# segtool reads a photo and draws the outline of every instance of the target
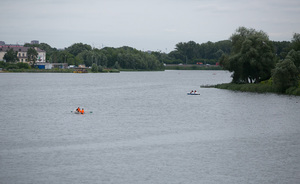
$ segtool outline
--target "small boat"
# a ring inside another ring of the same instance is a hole
[[[192,92],[188,92],[187,95],[200,95],[200,93],[199,93],[195,92],[197,93]]]
[[[75,110],[73,111],[70,112],[76,114],[81,114],[81,112]],[[85,113],[86,112],[82,113],[85,114]]]
[[[76,114],[80,114],[82,113],[75,110],[70,112]],[[86,111],[82,114],[93,113],[92,111],[91,111]]]

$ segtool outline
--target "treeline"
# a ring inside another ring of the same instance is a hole
[[[200,44],[193,41],[185,42],[181,42],[176,45],[175,49],[169,53],[157,52],[143,52],[130,47],[124,47],[118,48],[106,47],[102,49],[93,48],[89,45],[81,43],[76,43],[62,50],[56,49],[45,43],[35,45],[29,44],[24,45],[28,47],[37,47],[46,51],[46,60],[52,63],[67,63],[70,65],[75,65],[84,64],[91,67],[93,63],[99,66],[111,68],[112,67],[120,67],[126,69],[145,69],[152,70],[161,69],[163,64],[194,64],[199,63],[215,65],[220,59],[222,55],[230,54],[232,49],[232,40],[224,40],[213,43],[209,41],[209,42]],[[272,51],[278,59],[284,59],[291,48],[291,42],[287,41],[277,42],[279,41],[270,41],[273,46],[273,50]]]
[[[167,64],[177,64],[181,63],[186,64],[194,64],[198,63],[209,64],[215,64],[219,61],[218,60],[224,53],[229,54],[231,50],[231,41],[229,40],[222,40],[224,41],[215,42],[215,43],[208,41],[210,42],[200,44],[193,41],[185,42],[186,43],[181,42],[177,44],[174,51],[170,52],[167,56],[164,61]]]
[[[124,46],[125,47],[117,48],[106,47],[102,49],[93,48],[89,45],[81,43],[74,44],[67,48],[63,50],[59,50],[50,46],[45,43],[35,45],[29,44],[24,45],[30,47],[38,47],[46,51],[46,60],[52,63],[68,63],[68,65],[77,65],[84,64],[88,67],[92,66],[93,64],[102,68],[117,68],[139,70],[163,70],[163,64],[155,56],[145,52],[143,52],[133,48]]]
[[[159,60],[161,62],[168,64],[195,64],[199,63],[208,64],[214,65],[219,62],[222,58],[221,56],[230,54],[232,50],[232,40],[225,40],[219,41],[214,43],[209,41],[210,42],[200,44],[193,41],[185,42],[181,42],[176,45],[175,50],[168,54],[159,52],[152,52]],[[269,41],[272,45],[272,51],[277,59],[284,59],[288,53],[292,48],[292,43],[288,41]]]
[[[56,49],[45,43],[35,45],[29,44],[24,45],[28,47],[37,47],[46,51],[46,60],[51,63],[68,63],[68,65],[75,65],[84,64],[88,67],[95,65],[99,68],[113,68],[139,70],[163,70],[164,68],[163,64],[197,64],[197,63],[214,65],[219,62],[222,63],[224,68],[233,71],[233,69],[229,69],[224,59],[228,56],[233,56],[238,53],[237,49],[242,48],[242,44],[237,44],[232,35],[229,40],[224,40],[213,43],[209,41],[209,42],[200,44],[193,41],[183,42],[176,44],[175,49],[169,53],[159,52],[145,52],[126,46],[119,48],[106,47],[101,49],[91,47],[90,45],[81,43],[76,43],[64,49],[60,50]],[[285,59],[289,52],[293,47],[293,43],[289,41],[281,41],[283,42],[269,40],[267,35],[265,33],[266,42],[270,48],[267,51],[273,56],[271,64],[266,64],[272,68],[279,61]],[[268,78],[270,75],[270,70],[268,68],[269,74],[262,78]],[[257,48],[259,55],[264,53]],[[243,51],[248,50],[244,46]],[[243,66],[247,68],[246,64]],[[254,80],[251,77],[250,80]]]
[[[220,60],[220,64],[226,69],[233,72],[232,77],[233,78],[232,82],[236,84],[259,83],[263,82],[270,85],[270,88],[275,91],[284,93],[288,90],[299,90],[300,83],[300,34],[296,33],[293,36],[291,43],[283,42],[282,43],[270,41],[268,36],[265,32],[252,29],[248,29],[244,27],[240,27],[236,31],[230,38],[232,45],[230,54],[223,54]]]

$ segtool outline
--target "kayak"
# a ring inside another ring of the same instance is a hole
[[[77,114],[81,114],[81,112],[79,112],[75,110],[76,111],[71,111],[71,113]],[[86,111],[82,114],[90,113],[94,113],[91,111]]]
[[[73,112],[75,114],[81,114],[81,112],[77,111],[70,111]],[[86,112],[82,113],[85,114],[85,113]]]
[[[192,93],[188,92],[187,95],[200,95],[200,93]]]

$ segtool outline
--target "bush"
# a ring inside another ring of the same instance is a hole
[[[291,95],[295,95],[300,96],[300,88],[298,87],[291,87],[286,90],[286,94]]]
[[[95,63],[93,64],[92,65],[92,69],[90,70],[94,73],[97,73],[98,71],[98,67]]]
[[[30,69],[31,68],[29,64],[25,63],[20,63],[22,62],[16,64],[18,68],[23,69],[21,68],[26,69]]]
[[[279,92],[280,92],[284,93],[287,89],[291,87],[295,87],[298,85],[299,77],[299,73],[297,68],[294,63],[291,59],[286,59],[276,64],[276,68],[272,71],[273,84]]]
[[[253,92],[262,93],[271,92],[275,92],[273,86],[264,84],[239,84],[230,83],[226,84],[219,84],[214,87],[221,89],[225,89],[237,91],[248,92]]]
[[[7,70],[18,69],[18,66],[15,64],[9,64],[6,68]]]
[[[98,72],[103,72],[104,66],[103,68],[100,64],[98,67]]]

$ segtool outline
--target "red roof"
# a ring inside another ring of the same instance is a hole
[[[26,47],[18,45],[2,45],[4,46],[0,46],[0,52],[2,51],[6,52],[11,49],[15,50],[13,51],[22,52],[27,52],[30,47]],[[36,52],[45,52],[45,51],[36,47],[34,48],[38,51]]]

